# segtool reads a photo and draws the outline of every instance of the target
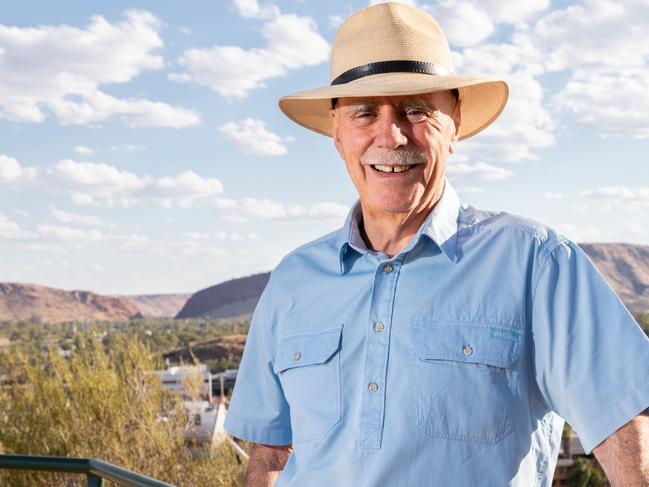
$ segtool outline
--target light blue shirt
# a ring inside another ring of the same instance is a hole
[[[578,245],[537,222],[500,212],[485,212],[462,204],[447,180],[443,195],[408,245],[394,258],[367,249],[359,234],[360,204],[356,203],[342,228],[294,250],[277,265],[255,311],[225,426],[234,437],[271,445],[293,444],[293,450],[276,487],[473,486],[551,486],[565,417],[578,434],[587,452],[649,405],[649,341]]]

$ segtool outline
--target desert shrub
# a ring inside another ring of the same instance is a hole
[[[76,335],[72,357],[65,359],[55,350],[42,354],[27,354],[19,347],[13,347],[2,360],[8,380],[0,391],[0,442],[6,453],[97,458],[158,479],[181,486],[199,486],[208,485],[228,487],[239,485],[240,466],[232,449],[226,445],[206,451],[186,448],[182,433],[188,423],[179,397],[163,390],[157,375],[150,373],[163,365],[141,341],[116,336],[109,351],[93,331]],[[36,474],[0,470],[0,484],[8,486],[65,485],[85,485],[85,479],[79,475],[77,480],[48,473]]]

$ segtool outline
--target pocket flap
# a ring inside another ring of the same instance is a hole
[[[510,328],[459,324],[447,325],[424,323],[413,323],[412,328],[412,337],[417,355],[423,360],[447,360],[483,364],[506,368],[510,366],[516,361],[519,352],[521,337],[521,332]]]
[[[334,327],[298,333],[282,337],[279,342],[277,355],[274,362],[274,371],[278,373],[291,368],[325,363],[339,350],[340,346],[342,329],[343,325],[341,324]]]

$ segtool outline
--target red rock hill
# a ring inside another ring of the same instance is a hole
[[[53,323],[71,320],[78,321],[103,320],[125,320],[141,317],[140,311],[136,304],[126,298],[103,296],[87,291],[66,291],[33,284],[11,283],[0,283],[0,320],[29,320],[34,319],[46,323]]]

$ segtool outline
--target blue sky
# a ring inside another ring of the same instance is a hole
[[[367,0],[322,2],[237,0],[178,2],[108,1],[52,1],[5,2],[0,9],[0,196],[0,281],[31,282],[68,289],[88,289],[103,293],[191,292],[222,281],[271,269],[290,249],[339,227],[357,195],[330,140],[293,124],[276,108],[279,96],[328,84],[328,54],[338,24],[353,11],[370,5]],[[649,243],[649,85],[648,4],[643,0],[521,1],[504,8],[501,1],[409,1],[432,14],[447,32],[459,74],[502,76],[510,85],[510,102],[500,119],[483,133],[460,144],[458,152],[449,162],[448,175],[463,200],[480,208],[507,211],[541,220],[577,241]]]

